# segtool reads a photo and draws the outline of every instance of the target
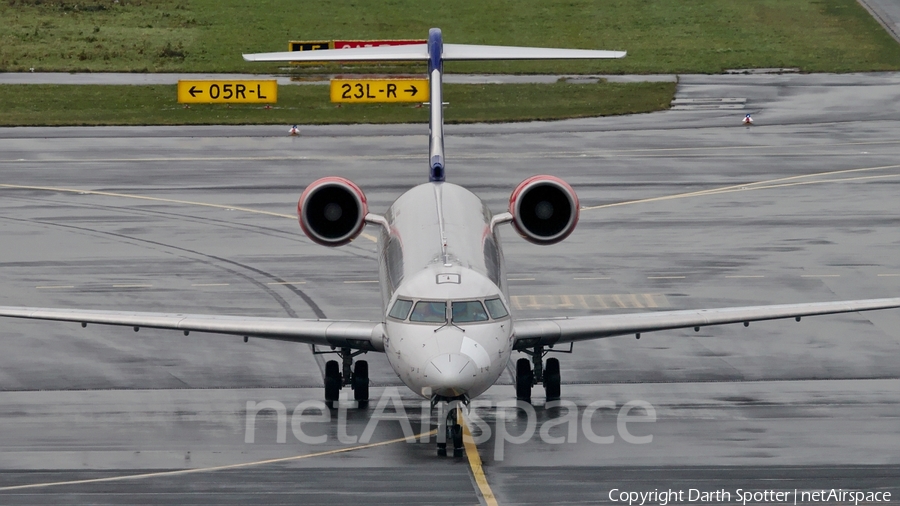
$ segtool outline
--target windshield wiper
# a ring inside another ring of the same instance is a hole
[[[464,333],[465,329],[453,322],[452,318],[448,320],[445,320],[445,323],[441,326],[434,330],[434,332],[436,332],[445,328],[449,326],[452,326],[460,330]]]

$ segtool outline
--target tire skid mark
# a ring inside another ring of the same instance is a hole
[[[198,257],[203,257],[225,263],[257,273],[275,281],[283,281],[277,276],[267,273],[260,269],[253,268],[232,260],[225,259],[186,248],[112,232],[72,225],[67,225],[39,220],[4,217],[0,217],[4,220],[36,224],[67,229],[113,237],[127,241],[134,245],[141,243],[148,244],[189,254],[194,256],[175,255],[188,260],[198,261],[207,266],[225,271],[233,275],[244,279],[256,286],[275,300],[290,317],[297,318],[298,314],[284,298],[264,283],[244,273]],[[325,318],[325,314],[317,304],[304,293],[301,298],[310,305],[310,309],[320,318]],[[296,292],[303,292],[295,288]]]
[[[211,224],[226,228],[255,233],[266,236],[301,243],[305,242],[300,234],[295,234],[279,229],[212,218],[166,211],[81,202],[75,202],[64,200],[54,200],[49,198],[4,196],[10,200],[41,202],[51,203],[55,205],[64,205],[87,208],[113,210],[125,213],[154,215],[177,218],[181,220],[204,224]],[[374,259],[373,251],[356,245],[352,242],[339,250],[349,255],[368,259]]]

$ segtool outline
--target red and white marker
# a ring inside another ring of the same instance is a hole
[[[299,130],[297,125],[294,125],[290,128],[289,133],[292,137],[293,136],[299,135]]]
[[[742,124],[747,125],[751,125],[753,124],[753,120],[750,114],[746,114],[743,120],[742,119]]]

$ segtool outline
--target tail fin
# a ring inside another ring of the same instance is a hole
[[[429,135],[429,182],[441,182],[445,180],[443,138],[443,116],[442,81],[443,63],[442,56],[444,51],[441,31],[438,27],[429,30],[429,36],[427,45],[429,54],[428,69],[430,88],[430,112]]]
[[[246,61],[270,62],[289,61],[427,61],[430,86],[429,171],[429,181],[445,181],[445,166],[443,140],[442,82],[443,62],[459,60],[518,60],[541,59],[594,59],[623,58],[627,53],[622,51],[586,50],[454,44],[443,44],[442,35],[440,28],[431,28],[427,44],[323,50],[303,52],[286,52],[247,54],[242,55]]]

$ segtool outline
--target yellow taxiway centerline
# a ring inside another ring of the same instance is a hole
[[[31,484],[0,487],[0,491],[5,491],[29,489],[68,485],[111,482],[190,474],[241,468],[286,462],[344,453],[418,439],[436,434],[437,430],[416,435],[411,438],[401,438],[351,447],[342,448],[309,454],[251,462],[218,466],[202,468],[187,469],[102,478]]]
[[[78,189],[4,184],[0,184],[0,188],[21,189],[48,191],[82,194],[135,199],[179,204],[214,208],[258,214],[293,219],[298,219],[293,215],[289,215],[230,205],[225,205],[165,198],[120,193]],[[370,234],[362,233],[361,236],[373,242],[377,242],[377,238]]]
[[[481,496],[487,506],[498,506],[498,503],[487,481],[479,454],[467,422],[464,417],[461,409],[459,417],[463,430],[463,440],[465,451],[472,474],[478,488]]]
[[[594,206],[582,206],[581,211],[595,210],[634,204],[654,202],[735,192],[779,188],[798,185],[844,182],[894,177],[900,177],[900,174],[894,174],[875,176],[865,176],[853,178],[821,180],[817,181],[796,181],[796,180],[817,177],[860,172],[884,170],[900,168],[900,164],[884,166],[849,169],[816,173],[734,185],[711,189],[657,197],[648,198]]]

